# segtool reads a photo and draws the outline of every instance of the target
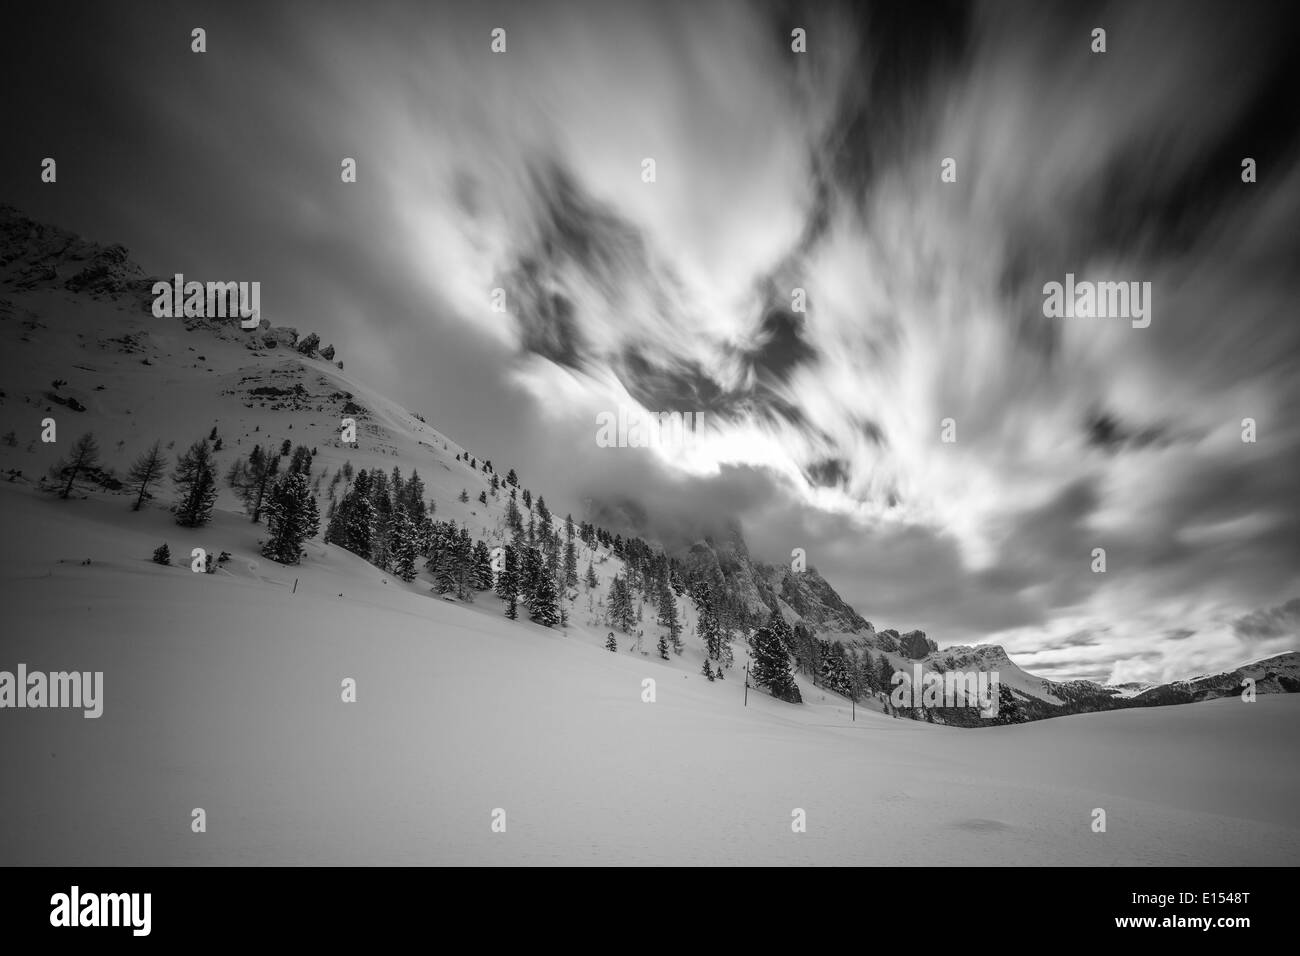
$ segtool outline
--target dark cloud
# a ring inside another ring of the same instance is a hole
[[[1097,584],[1099,576],[1089,570],[1094,537],[1088,530],[1087,523],[1100,504],[1101,496],[1095,481],[1090,478],[1079,478],[1063,488],[1047,503],[1015,513],[1003,530],[997,561],[976,576],[982,585],[998,592],[1015,593],[1032,585],[1049,588],[1053,604],[1069,605],[1080,600]]]
[[[1165,430],[1157,425],[1139,429],[1132,429],[1122,424],[1114,415],[1103,412],[1093,411],[1088,417],[1085,426],[1088,444],[1110,451],[1117,451],[1126,447],[1141,448],[1161,441],[1165,434]]]
[[[838,114],[821,152],[829,160],[818,170],[834,184],[834,189],[817,192],[819,200],[834,196],[862,203],[883,168],[899,159],[918,136],[917,117],[932,117],[928,98],[965,54],[973,22],[971,5],[953,0],[913,3],[906,0],[891,0],[885,3],[850,6],[850,15],[856,22],[851,32],[860,38],[855,57],[862,69],[842,91]],[[813,220],[825,215],[814,205]]]
[[[822,487],[832,487],[844,484],[849,480],[850,466],[846,460],[832,458],[815,462],[808,466],[806,474],[812,484]]]
[[[1300,636],[1300,598],[1294,598],[1281,605],[1255,610],[1234,620],[1233,625],[1234,632],[1241,640],[1251,643],[1286,636]]]
[[[756,343],[742,353],[742,360],[747,370],[752,370],[765,382],[786,383],[795,369],[812,361],[816,355],[816,350],[809,343],[804,334],[804,320],[786,308],[774,307],[768,310],[761,321]]]
[[[636,345],[630,345],[624,350],[620,366],[621,380],[631,396],[644,407],[656,411],[698,411],[730,418],[737,413],[737,397],[725,389],[695,361],[677,360],[672,365],[656,362]]]

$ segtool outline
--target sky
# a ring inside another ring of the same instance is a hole
[[[1296,324],[1299,189],[1297,29],[1280,4],[1047,4],[536,2],[64,5],[25,13],[0,35],[4,105],[0,201],[101,242],[123,242],[148,273],[261,282],[265,317],[335,344],[350,374],[384,391],[502,470],[512,466],[557,509],[675,548],[738,523],[757,559],[786,563],[796,547],[876,627],[921,628],[942,646],[1000,642],[1025,669],[1046,677],[1148,682],[1193,676],[1300,647],[1300,325]],[[1137,329],[1126,317],[1045,317],[1043,286],[1078,279],[1151,283],[1151,325]],[[596,416],[620,410],[701,414],[693,440],[647,448],[601,446]],[[57,186],[38,181],[42,157],[58,158]],[[192,28],[206,29],[207,52],[191,52]],[[341,182],[342,158],[356,159],[357,182]],[[1256,160],[1256,182],[1242,182],[1242,158]],[[1243,418],[1256,421],[1256,442],[1242,442]],[[1106,30],[1106,52],[1092,52],[1095,27]]]

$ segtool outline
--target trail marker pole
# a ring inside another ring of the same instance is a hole
[[[295,578],[295,581],[291,593],[296,594],[296,589],[298,585],[298,578]]]
[[[747,661],[745,666],[744,679],[744,706],[747,706],[747,693],[749,688],[748,679],[748,670],[749,666]]]

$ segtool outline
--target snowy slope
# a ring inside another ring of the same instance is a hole
[[[134,516],[114,500],[58,500],[0,482],[0,518],[13,541],[0,562],[8,629],[3,666],[104,671],[104,714],[96,721],[62,710],[1,713],[0,860],[11,863],[465,863],[1294,864],[1300,861],[1300,705],[1296,694],[1084,715],[974,732],[858,712],[856,723],[839,697],[794,707],[752,692],[745,708],[740,680],[709,684],[684,662],[608,653],[589,640],[425,596],[419,586],[398,584],[344,551],[315,543],[308,564],[293,571],[256,564],[254,526],[235,516],[221,516],[212,528],[183,532],[159,510]],[[205,575],[148,562],[149,550],[165,537],[175,551],[220,540],[234,551],[230,574]],[[342,703],[339,686],[346,676],[357,680],[357,703]],[[189,830],[194,807],[207,811],[207,833]],[[1091,832],[1092,810],[1107,810],[1107,833]],[[807,812],[807,833],[790,830],[795,808]],[[490,830],[495,808],[506,810],[506,833]],[[656,680],[657,701],[642,703],[644,679]]]
[[[224,445],[216,454],[218,475],[256,444],[278,446],[284,439],[316,449],[313,467],[322,515],[328,507],[331,480],[341,467],[417,470],[440,519],[466,525],[473,538],[503,544],[506,488],[493,495],[481,454],[472,468],[466,450],[422,420],[436,415],[436,408],[419,415],[398,406],[318,355],[304,355],[284,344],[268,349],[266,331],[242,332],[234,322],[155,319],[137,287],[96,296],[62,287],[57,268],[36,288],[25,288],[33,271],[21,256],[0,272],[0,344],[4,349],[4,387],[0,399],[0,433],[15,432],[16,446],[0,443],[0,472],[20,471],[24,482],[37,482],[81,433],[92,431],[99,442],[103,466],[124,475],[134,457],[159,438],[173,457],[215,427]],[[599,603],[622,564],[604,547],[589,549],[579,541],[579,572],[591,562],[600,583],[588,602],[586,592],[570,606],[577,630],[590,620],[593,640],[605,638]],[[63,236],[51,247],[77,259],[62,272],[74,276],[104,255],[102,248]],[[652,653],[659,632],[652,608],[644,612],[642,649]],[[217,508],[236,514],[243,513],[234,493],[223,485]],[[357,442],[346,446],[339,437],[345,417],[357,422]],[[41,443],[42,420],[53,417],[59,441]],[[679,616],[690,628],[694,614],[685,598],[679,600]],[[170,485],[163,483],[157,507],[171,500]],[[232,550],[225,540],[212,540],[209,551]],[[283,344],[298,336],[281,328],[276,336]],[[513,463],[493,462],[502,480]],[[520,488],[530,487],[526,470],[519,462]],[[479,597],[500,612],[491,595]],[[128,262],[114,264],[134,275]],[[487,506],[476,500],[486,491]],[[531,487],[535,498],[546,489]],[[563,513],[553,523],[562,529]]]

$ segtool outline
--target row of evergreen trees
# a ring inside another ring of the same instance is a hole
[[[434,519],[435,506],[424,502],[424,486],[416,471],[405,481],[396,467],[390,476],[379,469],[357,471],[341,500],[330,507],[324,541],[341,546],[405,581],[414,580],[421,564],[430,574],[435,592],[471,602],[475,593],[493,590],[506,602],[506,615],[514,620],[522,603],[530,619],[547,627],[568,623],[561,595],[566,584],[578,584],[571,518],[567,521],[569,545],[562,549],[543,500],[538,499],[538,513],[530,520],[531,534],[525,535],[512,486],[510,504],[514,509],[514,542],[501,548],[496,562],[487,542],[473,539],[466,526]]]
[[[347,462],[335,476],[331,491],[341,478],[350,481],[341,501],[331,500],[324,541],[339,545],[405,581],[414,580],[422,561],[439,593],[470,601],[475,591],[494,590],[506,603],[506,615],[514,620],[522,603],[531,619],[548,627],[568,623],[564,597],[578,583],[576,541],[608,547],[624,562],[624,572],[611,580],[607,614],[609,624],[628,634],[636,621],[635,596],[658,607],[656,621],[664,630],[656,647],[663,660],[684,650],[676,598],[688,592],[697,612],[697,632],[705,644],[710,676],[732,666],[731,634],[747,634],[748,622],[722,580],[696,579],[683,583],[680,564],[638,538],[625,539],[585,521],[578,528],[567,515],[561,531],[542,497],[522,488],[522,500],[530,515],[526,526],[517,503],[518,479],[512,468],[507,476],[506,529],[513,541],[503,547],[497,569],[487,543],[472,540],[467,527],[433,519],[434,502],[425,503],[425,489],[417,471],[405,480],[396,466],[388,476],[380,468],[355,472]],[[235,459],[224,476],[255,524],[265,518],[268,534],[262,545],[262,555],[284,564],[298,564],[304,542],[319,533],[319,511],[310,481],[314,451],[285,441],[279,448],[255,446],[247,458]],[[888,686],[892,669],[882,654],[877,671],[868,652],[860,658],[838,643],[817,642],[818,654],[807,654],[809,633],[794,634],[777,610],[751,640],[755,681],[782,699],[799,701],[788,657],[819,659],[822,684],[849,697]],[[179,456],[171,477],[178,494],[172,508],[179,525],[195,528],[209,523],[218,492],[213,440],[220,441],[215,430]],[[66,498],[78,476],[96,469],[99,448],[89,432],[74,444],[70,457],[56,466]],[[138,509],[165,472],[165,459],[158,441],[130,467]],[[494,495],[501,486],[489,462],[482,462],[483,473],[491,474]],[[584,578],[593,589],[598,581],[589,561]],[[466,453],[464,459],[473,469],[479,463]]]
[[[266,516],[268,535],[262,546],[263,555],[287,565],[299,562],[302,542],[318,533],[319,517],[314,495],[308,484],[313,453],[303,445],[293,451],[288,467],[280,473],[280,459],[290,454],[287,440],[281,447],[279,456],[256,447],[246,463],[242,458],[233,464],[226,478],[241,495],[255,522]],[[214,454],[222,441],[214,428],[207,438],[196,441],[178,457],[169,476],[176,494],[171,509],[178,525],[195,529],[209,524],[219,489]],[[138,511],[167,476],[167,458],[160,441],[156,441],[131,464],[127,477],[134,494],[132,509]],[[99,449],[93,433],[86,433],[75,441],[68,456],[54,465],[50,473],[61,482],[60,497],[67,499],[77,479],[98,473]]]
[[[339,545],[386,571],[408,582],[416,577],[421,561],[427,557],[433,542],[435,523],[432,518],[435,508],[432,502],[426,504],[424,484],[415,470],[404,480],[399,467],[394,467],[389,476],[379,468],[357,471],[340,500],[332,500],[327,517],[325,542]],[[341,473],[346,477],[353,474],[348,462]]]

